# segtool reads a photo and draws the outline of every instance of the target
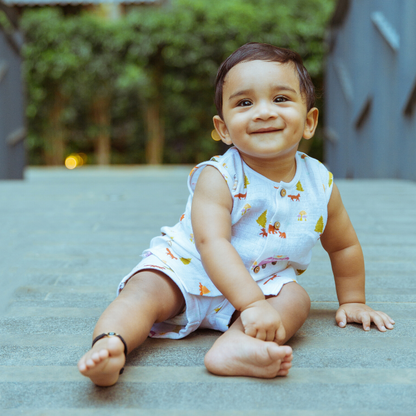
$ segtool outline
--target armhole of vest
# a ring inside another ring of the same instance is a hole
[[[226,175],[228,177],[229,172],[221,165],[217,162],[211,161],[207,161],[201,163],[194,168],[194,171],[189,175],[188,180],[188,188],[191,195],[195,194],[194,193],[194,189],[195,187],[200,174],[205,167],[207,166],[211,166],[217,169],[222,176],[231,194],[231,188],[230,181],[225,179]],[[194,181],[194,186],[192,186],[192,179],[198,171],[198,175],[195,182]]]
[[[331,186],[329,186],[329,182],[330,174],[332,174],[323,163],[316,159],[307,156],[310,160],[312,162],[316,163],[316,167],[312,169],[313,171],[318,172],[320,180],[321,180],[323,185],[324,185],[324,196],[326,200],[326,205],[328,206],[332,193],[334,181],[333,175],[332,177],[332,181]]]
[[[333,186],[334,182],[332,176],[332,182],[330,186],[329,184],[330,174],[332,174],[328,169],[323,163],[316,159],[315,158],[315,162],[317,163],[317,169],[319,173],[319,176],[321,180],[324,187],[324,194],[326,201],[326,205],[328,206],[332,193]]]
[[[332,173],[327,169],[326,169],[328,181],[328,186],[326,190],[327,205],[328,205],[331,197],[334,184],[334,178]],[[332,179],[330,187],[329,184],[330,175],[332,175]]]

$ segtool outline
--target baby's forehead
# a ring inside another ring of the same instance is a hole
[[[266,79],[271,81],[274,85],[280,85],[281,83],[290,84],[295,89],[297,93],[301,94],[300,81],[298,73],[295,64],[291,61],[283,63],[274,61],[257,60],[241,61],[235,65],[229,70],[224,79],[223,89],[223,93],[231,88],[238,88],[243,84],[250,83],[253,88],[262,84]]]

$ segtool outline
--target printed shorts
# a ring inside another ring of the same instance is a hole
[[[228,328],[235,309],[229,301],[223,296],[218,296],[214,297],[195,295],[187,292],[181,281],[173,270],[166,268],[166,264],[156,256],[152,254],[143,259],[130,273],[123,278],[118,287],[117,291],[117,295],[121,292],[128,282],[131,277],[140,271],[152,269],[160,271],[163,269],[163,272],[173,280],[182,292],[185,302],[185,310],[175,317],[161,323],[155,323],[151,329],[148,337],[158,338],[181,339],[200,328],[206,328],[225,332]],[[277,296],[284,284],[296,281],[293,279],[282,278],[281,284],[272,296]]]

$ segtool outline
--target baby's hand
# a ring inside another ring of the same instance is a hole
[[[250,336],[262,340],[280,342],[284,340],[286,335],[285,330],[282,324],[280,314],[265,300],[260,300],[248,305],[245,310],[240,314],[245,333]]]
[[[359,303],[347,303],[340,306],[336,314],[336,322],[341,327],[345,327],[347,323],[362,323],[364,331],[369,331],[370,329],[371,322],[374,322],[378,329],[383,332],[389,329],[393,329],[394,322],[388,315],[383,312],[374,310],[365,304]]]

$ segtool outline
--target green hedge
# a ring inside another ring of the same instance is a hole
[[[212,117],[215,113],[213,102],[213,84],[218,66],[231,52],[244,43],[252,41],[265,42],[294,49],[302,55],[305,64],[319,88],[322,83],[324,50],[323,39],[328,19],[333,10],[335,0],[295,0],[287,1],[265,0],[172,0],[170,6],[154,8],[138,8],[116,21],[108,21],[88,13],[65,17],[59,8],[26,9],[22,17],[22,26],[26,36],[24,77],[27,85],[28,104],[27,111],[29,128],[28,147],[30,164],[45,164],[46,138],[56,126],[50,118],[59,106],[59,121],[66,139],[66,153],[81,151],[91,155],[98,127],[91,120],[91,107],[96,100],[106,99],[110,101],[112,163],[145,163],[146,124],[144,114],[150,103],[159,105],[164,124],[166,140],[162,160],[167,163],[193,163],[201,161],[222,150],[221,145],[211,140]],[[314,142],[314,151],[319,158],[321,146],[319,136]]]

